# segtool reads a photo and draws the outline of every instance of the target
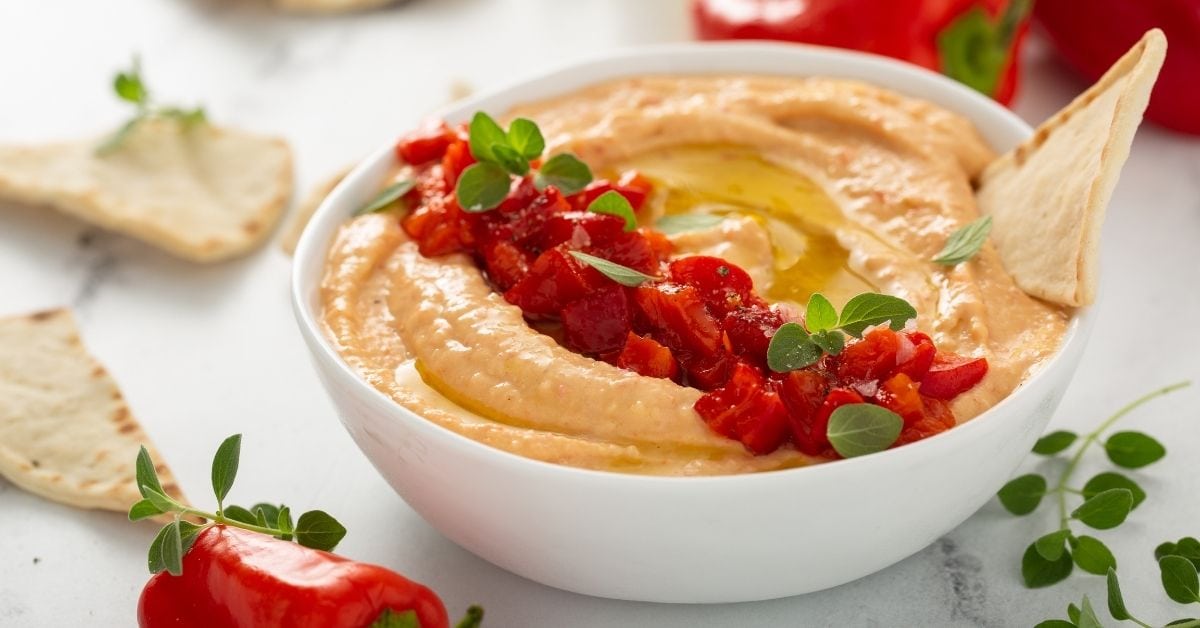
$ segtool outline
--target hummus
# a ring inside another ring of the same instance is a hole
[[[800,307],[818,290],[840,307],[852,295],[869,290],[907,299],[919,313],[916,323],[941,349],[989,360],[988,376],[951,404],[958,421],[971,419],[1009,394],[1060,346],[1069,312],[1024,294],[1005,271],[990,243],[970,262],[948,267],[930,263],[953,231],[978,218],[972,182],[995,156],[968,121],[939,107],[859,82],[818,78],[720,77],[650,77],[619,80],[513,110],[509,115],[531,118],[542,127],[550,152],[572,151],[600,174],[635,168],[657,185],[642,224],[664,214],[703,210],[728,218],[712,228],[672,235],[679,255],[700,253],[722,257],[748,270],[759,293],[784,307]],[[330,250],[322,286],[323,322],[344,359],[369,383],[419,415],[474,440],[530,458],[585,468],[671,475],[743,473],[803,465],[814,460],[788,446],[761,457],[709,429],[692,407],[702,393],[669,380],[646,377],[573,352],[529,325],[518,308],[496,293],[468,255],[424,258],[391,214],[368,214],[343,224]]]

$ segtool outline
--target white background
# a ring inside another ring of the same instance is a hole
[[[557,591],[505,573],[454,546],[425,524],[378,477],[339,425],[303,351],[286,299],[289,260],[273,242],[242,260],[199,267],[44,209],[0,205],[0,316],[69,304],[81,320],[86,343],[109,368],[193,500],[208,505],[209,459],[222,437],[244,432],[242,467],[231,499],[284,501],[297,511],[320,506],[339,517],[351,531],[338,550],[353,558],[385,564],[437,589],[455,616],[473,601],[487,607],[486,627],[555,626],[1020,626],[1058,615],[1085,593],[1103,600],[1103,579],[1081,574],[1051,589],[1026,591],[1019,582],[1019,557],[1025,545],[1055,525],[1051,508],[1018,520],[993,503],[927,550],[868,578],[823,593],[763,603],[719,606],[672,606],[608,601]],[[214,121],[286,136],[295,150],[300,195],[319,179],[364,155],[447,100],[456,81],[482,90],[528,74],[624,45],[689,38],[685,1],[421,0],[371,14],[326,18],[282,17],[255,3],[195,0],[10,0],[0,4],[0,142],[35,141],[98,133],[117,126],[128,112],[109,93],[110,76],[140,50],[151,89],[164,103],[204,103]],[[1098,324],[1083,364],[1055,420],[1056,426],[1085,427],[1142,392],[1183,378],[1200,379],[1200,142],[1147,126],[1139,132],[1105,228],[1103,282]],[[0,626],[131,626],[153,528],[116,514],[75,510],[32,497],[0,480]],[[1155,623],[1200,611],[1176,606],[1162,594],[1151,552],[1160,540],[1199,533],[1200,391],[1194,387],[1136,413],[1127,422],[1161,437],[1171,451],[1165,461],[1136,474],[1151,496],[1119,530],[1096,533],[1114,549],[1131,609]],[[1084,87],[1035,45],[1017,112],[1038,122]],[[1079,484],[1103,464],[1096,451],[1081,470]]]

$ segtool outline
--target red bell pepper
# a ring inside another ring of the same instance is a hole
[[[1166,127],[1189,134],[1200,135],[1200,0],[1090,0],[1084,7],[1076,0],[1038,0],[1034,9],[1035,17],[1066,61],[1089,80],[1096,80],[1149,29],[1156,27],[1163,29],[1169,43],[1169,48],[1146,111],[1146,117]]]
[[[141,628],[242,628],[274,626],[325,628],[329,627],[368,628],[389,610],[396,615],[411,611],[418,624],[395,624],[434,628],[448,627],[447,610],[433,591],[380,566],[355,562],[336,555],[258,533],[218,524],[201,531],[183,560],[183,573],[176,577],[164,571],[153,576],[144,589],[138,605],[138,621]]]
[[[786,0],[695,0],[693,14],[697,35],[702,39],[771,39],[854,49],[902,59],[945,74],[1005,104],[1011,102],[1017,88],[1020,58],[1018,54],[1028,28],[1029,0],[808,0],[801,2]]]

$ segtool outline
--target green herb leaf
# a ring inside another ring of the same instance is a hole
[[[494,163],[480,162],[468,166],[461,174],[456,185],[456,194],[460,207],[466,211],[476,213],[487,211],[495,208],[506,198],[510,190],[512,179],[508,172]]]
[[[1073,569],[1074,564],[1070,555],[1066,552],[1057,560],[1052,561],[1045,559],[1037,550],[1034,544],[1030,544],[1022,557],[1022,574],[1025,585],[1030,588],[1039,588],[1051,585],[1063,580],[1069,576]]]
[[[148,569],[151,574],[156,574],[166,569],[162,554],[162,548],[165,536],[167,535],[168,529],[174,524],[169,524],[163,526],[156,535],[150,546],[148,554]]]
[[[235,434],[224,440],[218,448],[212,463],[211,476],[212,485],[219,507],[231,488],[235,480],[238,468],[240,455],[241,434]]]
[[[276,519],[276,527],[280,532],[277,538],[290,541],[294,530],[294,523],[290,514],[290,509],[284,506],[279,509]]]
[[[1050,620],[1045,620],[1036,624],[1034,628],[1076,628],[1075,624],[1069,621],[1060,619],[1048,619]]]
[[[1090,600],[1086,594],[1083,598],[1079,620],[1076,622],[1079,628],[1104,628],[1091,604]]]
[[[1105,575],[1109,569],[1115,569],[1117,565],[1115,558],[1107,546],[1097,539],[1091,536],[1081,535],[1071,541],[1072,549],[1072,556],[1076,565],[1086,572],[1099,575]]]
[[[655,229],[667,235],[673,235],[681,233],[706,229],[716,226],[723,222],[725,218],[716,214],[693,213],[677,214],[665,216],[657,220],[654,225]]]
[[[1146,494],[1137,483],[1122,474],[1114,472],[1103,472],[1090,479],[1083,488],[1082,492],[1085,499],[1090,499],[1100,493],[1110,489],[1121,488],[1130,490],[1133,497],[1133,506],[1134,510],[1146,498]]]
[[[1164,447],[1155,439],[1143,433],[1130,431],[1116,433],[1109,437],[1105,443],[1105,449],[1111,461],[1119,466],[1127,468],[1139,468],[1150,464],[1162,458],[1166,452]]]
[[[319,510],[304,512],[297,521],[294,532],[296,541],[303,546],[327,551],[331,551],[346,534],[346,530],[336,519],[324,512]]]
[[[166,571],[175,576],[182,575],[182,559],[183,553],[182,538],[178,519],[165,526],[160,547],[162,563]]]
[[[952,266],[968,260],[976,255],[986,240],[992,226],[992,216],[985,216],[966,225],[952,233],[942,251],[930,261],[943,265]]]
[[[207,122],[206,111],[201,107],[186,109],[175,107],[166,107],[157,110],[155,113],[161,117],[177,120],[186,127],[190,127]]]
[[[414,610],[399,611],[395,611],[391,609],[385,609],[367,628],[421,628],[418,616]]]
[[[1038,474],[1026,474],[1009,481],[998,491],[997,495],[1004,508],[1014,515],[1025,515],[1034,511],[1046,493],[1047,485],[1045,478]]]
[[[538,126],[530,120],[523,118],[517,118],[511,123],[507,136],[507,143],[522,157],[531,160],[540,156],[545,148],[544,138]]]
[[[165,494],[159,480],[155,466],[145,446],[141,446],[135,462],[135,474],[140,493],[144,497],[149,497],[146,488],[142,487],[147,487],[161,494]]]
[[[157,516],[165,512],[160,509],[149,499],[142,499],[135,503],[128,512],[128,519],[132,522]]]
[[[827,431],[828,439],[835,450],[845,458],[857,457],[882,451],[894,444],[903,427],[903,419],[894,412],[883,407],[868,403],[855,403],[843,405],[834,410],[830,417]]]
[[[476,111],[469,125],[469,148],[471,153],[478,161],[495,163],[497,159],[491,148],[496,145],[508,146],[508,137],[496,121],[483,111]]]
[[[1196,567],[1187,559],[1173,554],[1159,559],[1159,565],[1162,585],[1167,594],[1173,601],[1183,604],[1187,604],[1200,601],[1200,585]]]
[[[1185,537],[1172,547],[1171,554],[1180,556],[1188,559],[1200,570],[1200,541],[1192,537]]]
[[[277,520],[280,508],[270,503],[259,503],[254,505],[250,510],[255,513],[256,519],[273,523]]]
[[[1065,544],[1071,533],[1069,529],[1061,529],[1045,535],[1036,540],[1034,545],[1040,555],[1048,561],[1055,561],[1060,559],[1065,549]]]
[[[142,485],[142,493],[146,496],[146,500],[150,501],[154,506],[163,512],[173,512],[177,510],[181,510],[182,506],[169,497],[148,486]]]
[[[831,330],[838,326],[838,313],[830,301],[820,293],[814,293],[810,298],[806,308],[805,325],[810,333]]]
[[[468,609],[465,615],[455,626],[455,628],[479,628],[485,615],[482,607],[475,605],[471,605]]]
[[[767,364],[772,371],[783,373],[808,366],[819,360],[822,354],[822,349],[814,343],[805,328],[797,323],[785,323],[775,332],[769,343],[767,353]]]
[[[902,329],[907,321],[916,317],[916,311],[911,305],[902,299],[893,296],[873,293],[864,293],[851,298],[842,311],[838,326],[851,335],[859,337],[867,327],[888,322],[893,331]]]
[[[1114,619],[1122,621],[1132,618],[1126,607],[1120,587],[1115,568],[1111,567],[1107,571],[1107,602],[1110,614]]]
[[[1079,520],[1091,527],[1098,529],[1110,529],[1122,524],[1132,509],[1133,499],[1132,493],[1129,489],[1117,488],[1104,491],[1087,500],[1071,513],[1071,517]]]
[[[141,77],[140,68],[140,58],[135,55],[133,59],[131,69],[125,72],[120,72],[114,77],[113,88],[117,96],[121,99],[139,106],[141,108],[147,105],[149,100],[149,93]]]
[[[1075,442],[1077,436],[1075,433],[1067,431],[1055,431],[1040,438],[1035,444],[1032,450],[1035,453],[1041,455],[1054,455],[1066,449]]]
[[[631,205],[623,195],[614,190],[609,190],[600,195],[588,205],[587,211],[595,213],[615,216],[624,220],[624,231],[629,232],[637,228],[636,216]]]
[[[100,143],[94,150],[94,154],[98,156],[104,156],[115,152],[128,138],[144,118],[140,115],[127,121],[113,133]]]
[[[1155,548],[1154,554],[1156,561],[1165,556],[1172,555],[1178,555],[1176,544],[1171,542],[1163,542]]]
[[[358,209],[353,214],[354,216],[375,213],[387,208],[398,200],[412,190],[415,185],[415,181],[410,178],[405,178],[391,184],[378,193],[372,200]]]
[[[257,524],[257,519],[253,513],[242,507],[234,505],[230,505],[224,507],[221,513],[223,517],[236,521],[253,525]]]
[[[535,185],[538,190],[544,190],[547,186],[552,185],[565,195],[570,195],[579,192],[591,182],[593,178],[590,168],[583,162],[573,155],[566,153],[562,153],[551,157],[541,166],[534,180]]]
[[[495,158],[495,162],[501,166],[510,173],[517,176],[523,176],[528,173],[530,165],[528,160],[523,157],[514,149],[506,144],[494,144],[490,149]]]
[[[199,525],[183,520],[178,521],[181,533],[182,551],[182,555],[185,556],[196,539],[198,533],[208,527],[208,525]]]
[[[1077,607],[1074,603],[1070,603],[1067,610],[1069,619],[1074,624],[1078,624],[1080,618],[1081,612],[1078,606]]]
[[[845,337],[840,331],[834,330],[825,330],[816,332],[810,336],[811,342],[830,355],[839,355],[845,347]]]
[[[619,284],[630,287],[636,287],[648,281],[653,281],[657,278],[599,257],[594,256],[578,251],[568,251],[573,257],[597,270]]]
[[[1170,622],[1165,625],[1166,627],[1189,628],[1195,628],[1200,627],[1200,619],[1190,618],[1181,618]]]

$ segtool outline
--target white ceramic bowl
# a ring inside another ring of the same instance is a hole
[[[1083,312],[1074,317],[1060,353],[1010,397],[968,423],[926,440],[883,453],[804,468],[737,476],[692,478],[650,477],[575,469],[531,460],[483,445],[437,426],[406,410],[365,383],[341,359],[318,327],[318,286],[330,237],[351,212],[374,194],[394,161],[392,135],[405,129],[387,129],[388,143],[353,171],[324,202],[305,231],[296,254],[292,289],[297,320],[321,377],[352,437],[394,489],[423,517],[452,541],[500,567],[547,585],[591,595],[641,601],[705,603],[751,601],[795,595],[839,585],[878,571],[924,548],[978,510],[1009,477],[1044,428],[1077,367],[1090,328]],[[467,120],[476,109],[501,114],[517,103],[545,98],[610,78],[646,73],[820,75],[859,79],[934,102],[969,117],[995,149],[1006,150],[1032,131],[1011,112],[957,83],[917,67],[875,56],[823,48],[754,43],[680,45],[640,49],[578,64],[474,98],[439,113],[452,123]]]

